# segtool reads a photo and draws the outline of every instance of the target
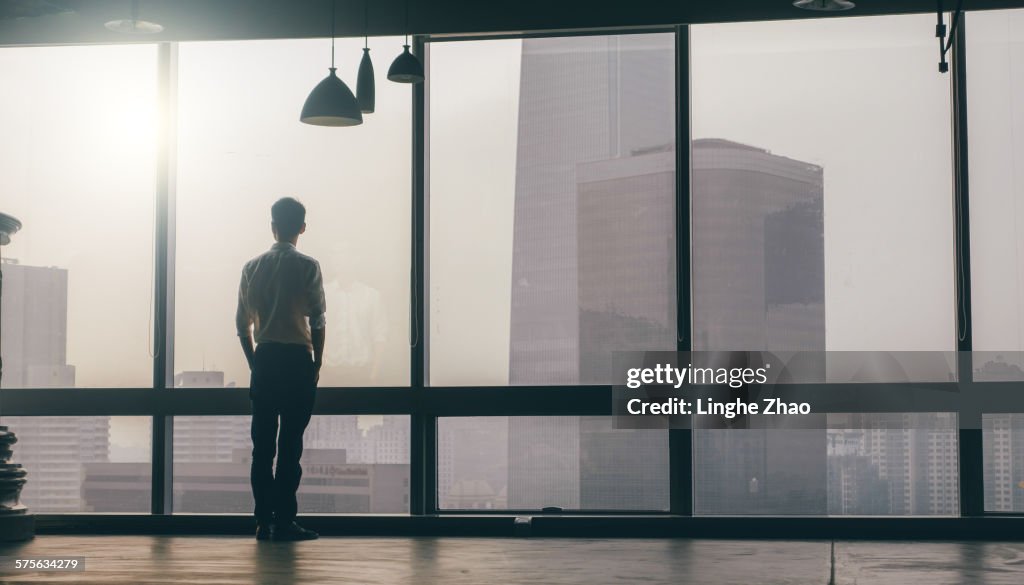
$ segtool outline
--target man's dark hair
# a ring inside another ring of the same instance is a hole
[[[282,239],[290,239],[298,235],[305,221],[306,210],[302,203],[295,199],[290,197],[284,197],[275,202],[271,208],[272,220],[275,225],[278,236]]]

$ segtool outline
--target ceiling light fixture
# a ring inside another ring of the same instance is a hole
[[[417,56],[412,54],[408,42],[408,33],[409,27],[408,22],[409,2],[406,0],[405,5],[405,28],[406,32],[404,48],[403,52],[394,60],[389,69],[387,77],[390,81],[401,83],[419,83],[424,81],[424,70],[423,65]]]
[[[104,26],[109,30],[116,32],[127,34],[156,34],[163,31],[164,27],[157,23],[140,19],[139,16],[139,0],[132,0],[131,9],[131,18],[127,19],[117,19],[106,22]]]
[[[349,88],[336,74],[335,59],[335,36],[336,0],[332,0],[331,21],[331,62],[330,73],[311,92],[305,102],[300,115],[300,122],[312,125],[338,127],[360,125],[363,121],[358,101]]]
[[[842,11],[849,10],[855,7],[855,3],[848,0],[795,0],[792,5],[802,9],[818,11]]]
[[[369,0],[364,0],[364,44],[363,53],[358,70],[356,95],[362,113],[373,113],[375,108],[375,77],[372,62],[369,54],[368,41],[368,10]]]

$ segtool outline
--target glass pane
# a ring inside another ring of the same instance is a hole
[[[959,513],[958,434],[956,413],[896,414],[828,414],[827,429],[701,429],[694,433],[695,479],[695,513],[705,515],[955,515]]]
[[[954,380],[955,316],[949,75],[937,74],[934,39],[921,31],[934,30],[931,15],[693,26],[691,30],[693,215],[693,343],[696,350],[836,351],[818,364],[827,381],[943,381]],[[704,514],[957,514],[956,428],[954,415],[834,415],[808,428],[699,429],[694,432],[696,511]]]
[[[12,462],[22,464],[29,473],[20,499],[33,513],[69,513],[86,512],[109,513],[149,513],[151,508],[151,417],[36,417],[2,417],[0,424],[7,425],[17,436]]]
[[[1024,37],[1020,31],[1024,21],[1024,9],[986,12],[972,12],[967,15],[968,116],[969,121],[972,318],[975,378],[979,380],[1024,380],[1024,273],[1019,259],[1024,252],[1024,207],[1020,203],[1024,193],[1024,165],[1018,164],[1024,153],[1024,105],[1019,98],[1024,90]]]
[[[552,506],[569,509],[612,510],[666,510],[669,506],[669,484],[668,435],[666,431],[613,429],[611,417],[477,417],[473,418],[443,418],[438,421],[438,502],[441,509],[494,509],[537,510]]]
[[[0,52],[0,75],[5,81],[0,97],[0,123],[5,139],[0,142],[0,211],[20,218],[24,226],[3,252],[3,387],[152,387],[152,329],[153,235],[157,130],[156,45],[122,45],[118,46],[6,48]]]
[[[691,27],[693,168],[693,342],[696,350],[843,351],[842,360],[858,357],[852,352],[936,352],[889,356],[896,363],[878,362],[868,353],[857,367],[835,367],[829,356],[829,381],[947,381],[954,378],[955,323],[950,98],[949,76],[937,73],[933,15],[909,16],[706,25]]]
[[[299,512],[311,514],[373,513],[402,514],[409,512],[409,416],[400,415],[379,416],[313,416],[306,430],[301,463],[303,474],[298,495]],[[220,513],[253,514],[253,501],[249,480],[252,445],[249,432],[251,416],[183,416],[174,418],[174,511],[181,513]]]
[[[245,42],[182,43],[179,54],[175,348],[175,373],[211,370],[223,372],[226,386],[249,386],[248,370],[234,334],[233,320],[242,264],[268,249],[273,242],[270,227],[270,207],[280,196],[296,196],[307,208],[307,230],[298,243],[299,250],[319,260],[324,274],[328,326],[321,386],[401,386],[409,384],[410,142],[411,112],[408,86],[387,82],[378,68],[375,113],[365,115],[363,125],[347,128],[326,128],[301,124],[297,117],[310,90],[326,75],[330,56],[329,39]],[[353,88],[363,40],[338,40],[339,74]],[[402,50],[400,38],[375,38],[370,47],[379,68]]]
[[[674,220],[675,198],[674,37],[671,33],[446,43],[430,44],[429,382],[435,385],[611,384],[610,357],[615,350],[674,350],[676,317]]]
[[[982,421],[983,439],[985,512],[1024,512],[1024,414],[1016,413],[1008,414],[985,414]]]

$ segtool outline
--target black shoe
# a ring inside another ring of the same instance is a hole
[[[296,541],[313,540],[318,539],[319,535],[315,532],[303,528],[293,521],[285,526],[276,526],[271,535],[271,538],[276,541]]]
[[[271,540],[273,533],[273,526],[268,523],[258,523],[256,531],[256,539],[261,541],[266,540]]]

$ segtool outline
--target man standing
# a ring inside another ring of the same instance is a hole
[[[253,443],[251,478],[257,524],[256,538],[290,541],[316,539],[318,535],[299,526],[295,521],[297,510],[296,494],[302,474],[300,460],[303,448],[303,434],[310,420],[323,357],[325,334],[325,305],[322,275],[318,261],[296,251],[297,238],[306,230],[304,205],[292,198],[282,198],[271,207],[272,231],[276,242],[269,251],[247,262],[242,272],[236,317],[236,328],[251,372],[250,395],[252,406],[251,434]],[[276,474],[272,466],[276,451],[277,457]]]

